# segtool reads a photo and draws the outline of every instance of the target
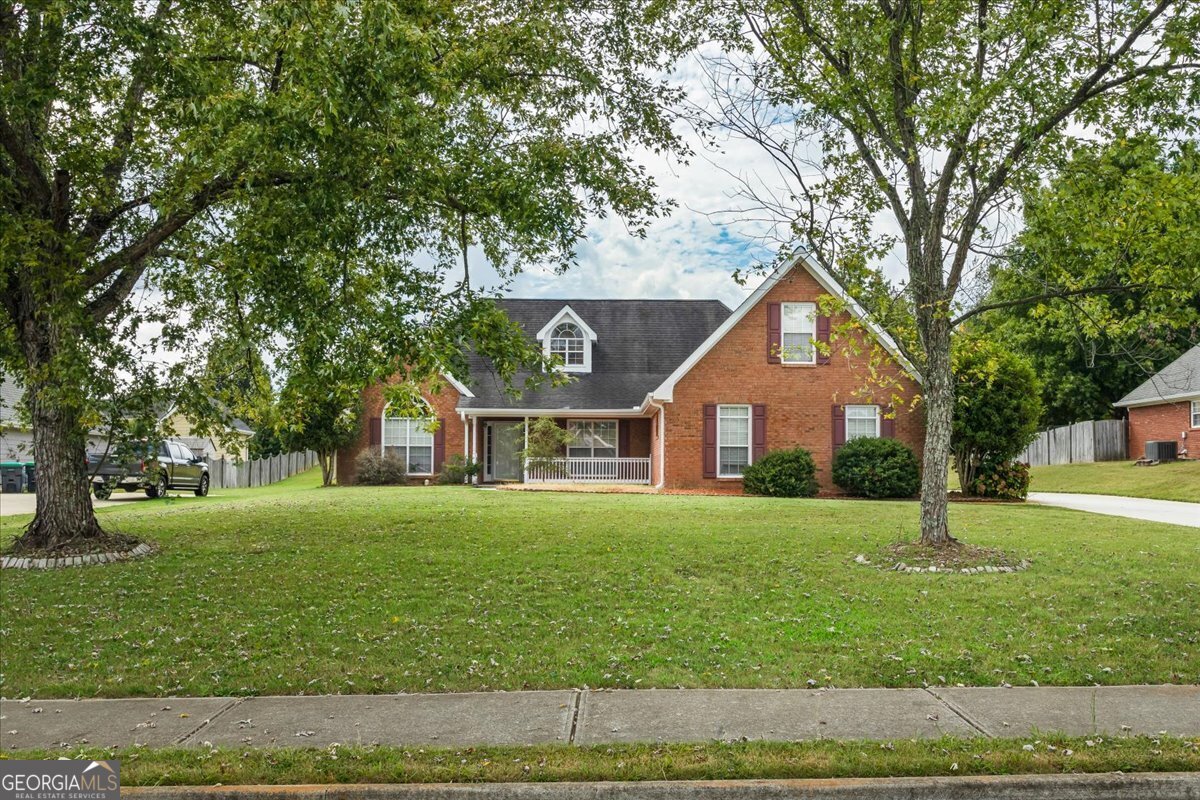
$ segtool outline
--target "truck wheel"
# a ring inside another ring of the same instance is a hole
[[[167,477],[165,473],[160,473],[157,478],[154,484],[146,488],[146,494],[150,499],[159,498],[165,498],[167,493],[168,487]]]
[[[204,497],[208,495],[209,489],[209,475],[206,473],[201,476],[199,484],[195,491],[195,495],[198,497]]]
[[[95,497],[100,500],[106,500],[110,498],[113,490],[111,484],[110,486],[107,482],[95,483],[93,491]]]

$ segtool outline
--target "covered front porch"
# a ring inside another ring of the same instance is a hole
[[[485,483],[654,485],[659,475],[654,443],[657,432],[657,419],[653,417],[616,417],[566,416],[544,414],[519,417],[478,416],[467,419],[471,432],[469,441],[474,450],[470,456],[482,466],[477,481]],[[535,420],[551,416],[559,426],[573,435],[559,456],[529,462],[523,456],[529,441],[529,427]]]

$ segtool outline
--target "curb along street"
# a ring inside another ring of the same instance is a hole
[[[155,787],[122,789],[122,794],[134,800],[671,800],[914,800],[1131,800],[1200,800],[1200,773],[1119,774],[1105,773],[1074,775],[971,776],[967,777],[716,781],[688,781],[443,784]]]

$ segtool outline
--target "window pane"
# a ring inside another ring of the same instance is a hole
[[[748,453],[746,447],[720,447],[720,456],[719,474],[723,476],[741,475],[748,463]]]
[[[426,419],[424,420],[407,420],[408,426],[408,441],[410,445],[432,446],[433,440],[433,433],[425,428],[433,421]]]
[[[847,441],[857,438],[870,437],[878,437],[878,416],[879,410],[877,406],[868,406],[858,405],[846,407],[846,437]]]
[[[413,473],[428,473],[432,472],[432,447],[414,447],[409,447],[408,456],[408,472]]]
[[[813,333],[815,310],[815,305],[810,303],[784,303],[782,307],[782,329],[784,333]]]
[[[599,422],[593,423],[593,447],[602,448],[615,449],[617,445],[617,422]]]
[[[383,444],[385,448],[385,453],[389,446],[402,444],[403,440],[401,430],[402,420],[397,418],[385,417],[383,424]]]
[[[812,342],[812,335],[808,333],[790,333],[786,332],[782,335],[781,348],[781,358],[784,362],[795,363],[813,362],[814,357]]]

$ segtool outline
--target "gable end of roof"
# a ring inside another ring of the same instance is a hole
[[[674,386],[764,298],[769,291],[797,266],[802,266],[828,294],[845,302],[850,314],[871,333],[906,372],[919,383],[923,383],[923,378],[911,363],[904,357],[895,341],[885,330],[872,320],[867,312],[848,294],[843,286],[826,270],[803,253],[798,253],[792,260],[776,269],[668,378],[648,396],[647,400],[672,401]]]

